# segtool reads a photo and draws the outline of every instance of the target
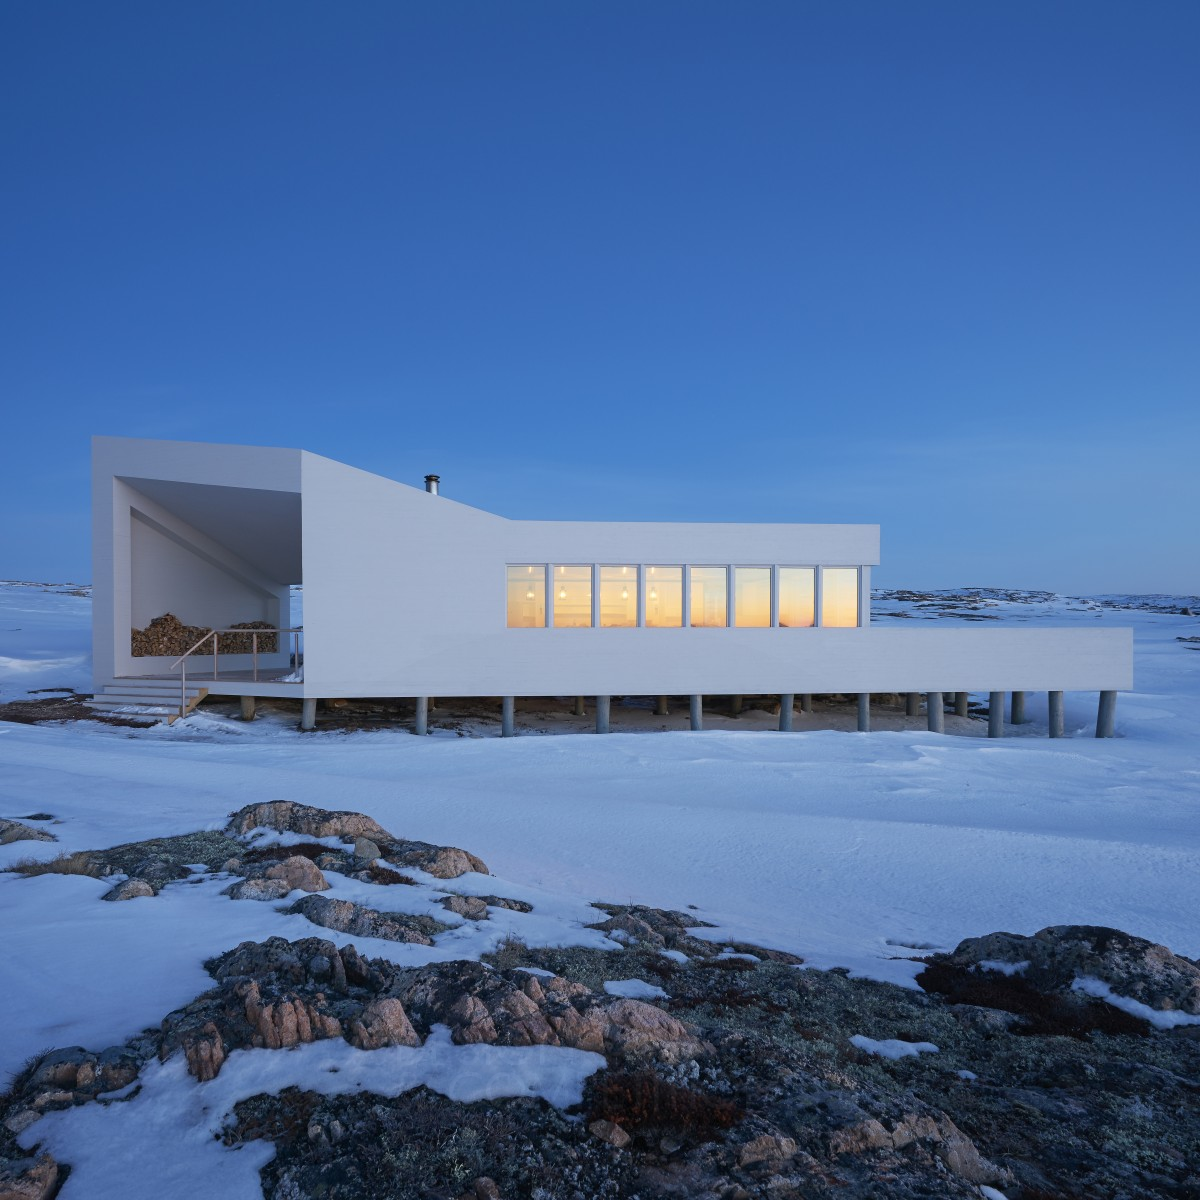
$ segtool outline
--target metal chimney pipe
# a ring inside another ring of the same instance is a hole
[[[428,493],[435,495],[439,495],[439,488],[440,476],[433,474],[429,474],[425,476],[425,486]]]

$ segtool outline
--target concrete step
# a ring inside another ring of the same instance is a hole
[[[169,681],[139,681],[126,683],[114,682],[104,686],[102,690],[84,704],[99,711],[110,711],[133,708],[140,710],[141,716],[164,718],[170,723],[191,712],[208,694],[208,689],[201,686],[187,687],[184,713],[180,713],[181,687]]]
[[[138,685],[121,686],[107,685],[95,695],[102,697],[114,695],[132,695],[178,703],[182,690],[177,686],[169,688],[157,688]],[[186,689],[186,696],[190,700],[207,695],[207,689],[200,687]]]

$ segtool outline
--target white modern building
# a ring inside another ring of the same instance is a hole
[[[860,728],[868,728],[870,693],[926,694],[929,728],[942,729],[943,702],[965,713],[968,692],[991,693],[993,734],[1001,734],[1004,692],[1019,719],[1026,692],[1049,693],[1051,735],[1062,732],[1062,691],[1101,692],[1097,733],[1111,735],[1116,692],[1132,687],[1132,633],[1125,629],[883,628],[870,625],[870,573],[879,560],[879,528],[873,525],[513,521],[439,496],[435,476],[416,488],[300,450],[99,437],[93,443],[95,706],[162,704],[183,712],[203,694],[241,696],[248,716],[255,697],[286,696],[304,700],[304,723],[311,727],[318,698],[415,698],[420,730],[429,697],[497,697],[510,733],[514,696],[595,696],[598,729],[606,730],[610,696],[688,696],[697,728],[705,695],[779,695],[781,728],[790,728],[794,700],[830,693],[859,695]],[[167,613],[211,636],[155,654],[133,636]],[[303,631],[289,627],[289,588],[303,584]],[[257,633],[231,630],[255,622]]]

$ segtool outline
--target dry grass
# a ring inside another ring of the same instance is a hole
[[[50,860],[39,860],[30,858],[18,860],[8,869],[29,877],[50,874],[90,876],[96,878],[102,877],[100,867],[87,852],[65,853]]]
[[[382,885],[405,885],[416,886],[416,881],[408,876],[381,864],[376,861],[372,861],[367,868],[367,872],[372,882]]]
[[[1083,1038],[1093,1031],[1114,1035],[1146,1036],[1151,1030],[1148,1022],[1102,1002],[1084,1001],[1075,998],[1039,992],[1018,976],[1005,976],[990,972],[976,972],[944,962],[928,961],[923,972],[915,980],[924,991],[939,994],[949,1002],[1002,1010],[1023,1017],[1023,1024],[1012,1031],[1017,1034],[1038,1035],[1060,1035]]]
[[[732,1101],[669,1084],[648,1071],[629,1074],[607,1074],[599,1078],[591,1091],[588,1122],[600,1119],[611,1121],[631,1133],[648,1131],[665,1132],[702,1140],[739,1122],[745,1113]]]

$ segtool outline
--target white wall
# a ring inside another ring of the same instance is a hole
[[[131,626],[143,629],[155,618],[171,612],[185,624],[221,628],[245,621],[267,621],[277,625],[279,613],[278,598],[265,588],[258,587],[213,559],[201,554],[194,545],[180,536],[170,537],[161,525],[153,524],[136,509],[131,510]]]
[[[1131,687],[1131,645],[1126,631],[859,629],[506,629],[505,565],[521,562],[868,565],[879,561],[877,526],[512,522],[306,453],[303,468],[306,656],[305,693],[312,695],[506,695],[1105,689]]]
[[[187,624],[219,626],[258,618],[276,624],[288,614],[288,582],[275,581],[125,482],[122,477],[137,477],[245,488],[299,488],[299,452],[125,439],[93,439],[93,670],[96,689],[118,677],[164,673],[175,657],[132,657],[129,631],[170,610]],[[289,660],[285,647],[276,656],[260,655],[261,667],[282,666]],[[231,669],[250,664],[250,656],[229,656],[221,661]]]
[[[239,607],[252,593],[273,595],[285,620],[287,591],[114,476],[301,492],[306,681],[298,691],[310,696],[514,695],[1007,690],[1106,690],[1132,687],[1132,646],[1129,630],[966,629],[507,629],[505,567],[509,563],[587,563],[871,566],[879,562],[877,526],[524,522],[512,521],[305,452],[98,439],[94,486],[96,678],[163,669],[167,660],[132,659],[127,650],[136,590],[140,618],[158,604],[195,623],[252,618]],[[213,586],[220,575],[240,584],[204,600],[210,619],[169,590]],[[133,532],[133,508],[169,532],[175,551]],[[218,570],[206,574],[175,553],[181,542]],[[151,579],[132,562],[153,544]],[[869,610],[869,568],[861,576],[864,617]]]

